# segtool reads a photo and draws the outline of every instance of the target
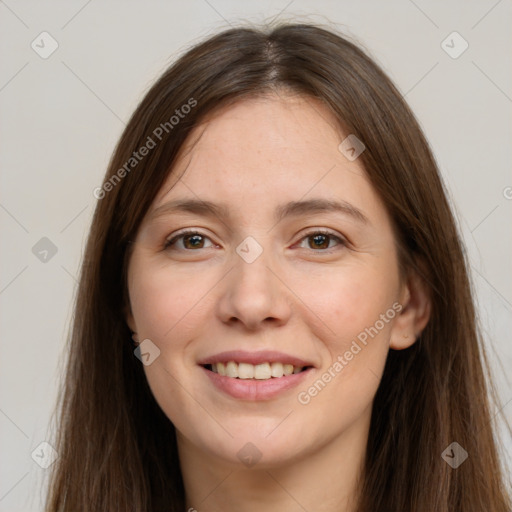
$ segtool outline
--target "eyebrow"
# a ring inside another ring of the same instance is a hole
[[[292,201],[278,206],[275,211],[275,219],[276,223],[287,217],[293,217],[310,214],[331,213],[340,213],[349,217],[365,225],[371,225],[367,216],[359,209],[347,202],[342,200],[331,200],[320,198],[298,201]],[[207,217],[217,217],[221,219],[226,219],[230,218],[229,209],[225,204],[193,199],[188,199],[184,198],[167,202],[155,209],[150,215],[150,220],[154,220],[162,216],[179,213],[190,213],[200,215]]]

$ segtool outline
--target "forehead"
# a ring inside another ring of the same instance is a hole
[[[349,201],[365,207],[369,214],[380,215],[382,207],[359,160],[349,161],[338,149],[346,135],[342,133],[335,117],[320,100],[302,96],[285,96],[276,94],[257,98],[245,99],[222,109],[195,128],[185,143],[170,175],[154,201],[153,210],[163,203],[177,197],[187,196],[206,201],[230,203],[239,211],[249,208],[263,207],[271,202],[295,201],[312,196]]]

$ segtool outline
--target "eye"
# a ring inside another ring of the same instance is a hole
[[[176,250],[188,250],[201,249],[213,247],[213,243],[209,246],[205,246],[206,239],[211,242],[210,238],[203,234],[194,230],[187,230],[177,234],[165,242],[164,249],[172,248]],[[331,243],[335,242],[342,246],[346,246],[346,241],[342,238],[334,233],[327,230],[317,229],[308,233],[301,239],[301,243],[308,240],[308,248],[312,249],[316,252],[328,253],[333,252]],[[176,242],[181,242],[181,248],[179,243]]]
[[[307,241],[309,248],[313,249],[317,252],[321,252],[328,253],[333,252],[330,243],[335,242],[342,246],[346,246],[346,241],[342,238],[334,233],[327,230],[317,229],[306,234],[300,241]],[[321,249],[321,251],[317,250]]]
[[[182,247],[178,247],[177,250],[188,250],[201,249],[205,248],[204,244],[206,240],[210,240],[208,237],[196,231],[192,230],[188,230],[177,234],[165,242],[164,249],[167,249],[175,245],[177,241],[183,241]],[[210,246],[213,247],[213,244]]]

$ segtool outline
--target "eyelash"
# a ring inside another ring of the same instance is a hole
[[[324,229],[317,229],[307,233],[302,237],[300,241],[311,237],[315,235],[323,235],[328,236],[332,239],[336,240],[340,245],[345,247],[347,243],[344,239],[332,232],[328,230]],[[204,238],[209,238],[209,237],[195,230],[187,230],[179,233],[167,240],[165,242],[163,249],[166,250],[170,248],[176,241],[188,235],[198,235]],[[315,252],[320,252],[326,254],[334,253],[337,249],[330,248],[332,249],[321,250],[323,249],[318,250],[310,249]],[[185,251],[194,252],[194,249],[182,249]]]

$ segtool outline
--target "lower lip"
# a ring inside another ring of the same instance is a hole
[[[297,374],[293,374],[286,376],[264,380],[233,378],[219,375],[219,374],[205,368],[201,367],[211,381],[218,389],[234,398],[256,401],[261,400],[268,400],[296,386],[304,380],[310,373],[313,368],[310,368]]]

